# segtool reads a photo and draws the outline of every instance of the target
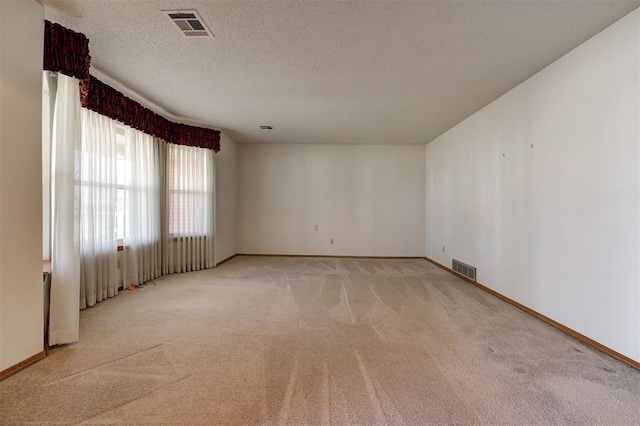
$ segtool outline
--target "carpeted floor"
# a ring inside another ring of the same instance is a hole
[[[423,260],[387,260],[238,257],[217,269],[165,277],[143,288],[122,294],[81,312],[81,342],[52,350],[48,358],[0,383],[0,423],[176,424],[467,424],[577,424],[636,425],[640,423],[640,373],[584,345],[557,330],[458,279]]]

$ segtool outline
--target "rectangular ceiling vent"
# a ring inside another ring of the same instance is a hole
[[[459,274],[464,276],[475,282],[476,280],[476,268],[474,267],[459,261],[455,259],[452,259],[452,269]]]
[[[275,127],[270,125],[259,125],[260,129],[265,130],[275,130]]]
[[[162,12],[170,18],[184,35],[188,37],[213,37],[213,35],[196,10],[163,10]]]

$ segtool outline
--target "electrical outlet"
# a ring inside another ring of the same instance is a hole
[[[334,239],[330,239],[330,244],[333,245],[334,243]]]
[[[318,231],[319,228],[318,225],[314,225],[314,230],[317,231]]]

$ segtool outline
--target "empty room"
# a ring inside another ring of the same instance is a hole
[[[255,424],[272,425],[573,424],[637,425],[640,418],[640,0],[238,0],[0,0],[0,424]]]

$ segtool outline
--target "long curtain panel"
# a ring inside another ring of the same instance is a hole
[[[46,72],[45,77],[53,105],[51,132],[51,213],[52,221],[51,244],[52,273],[49,342],[54,345],[77,341],[79,337],[79,310],[116,295],[121,282],[118,272],[118,243],[124,246],[122,272],[125,285],[138,285],[165,274],[200,270],[213,267],[215,256],[215,173],[214,150],[170,144],[116,122],[95,112],[80,107],[78,79]],[[118,137],[120,129],[124,129],[124,134]]]
[[[162,273],[161,264],[162,259],[161,230],[161,221],[163,217],[161,209],[161,196],[163,177],[161,167],[164,161],[161,150],[162,142],[149,135],[128,127],[125,131],[125,186],[124,209],[125,213],[124,240],[124,279],[125,285],[137,285],[159,277]]]
[[[46,72],[53,104],[53,122],[51,128],[51,219],[52,226],[51,239],[51,283],[50,308],[49,344],[54,345],[74,342],[79,339],[79,313],[78,304],[80,289],[80,191],[79,187],[81,160],[81,111],[79,87],[79,80],[60,74],[53,74]]]
[[[166,144],[165,201],[166,217],[163,235],[164,252],[163,273],[187,272],[214,267],[215,253],[215,218],[214,214],[215,190],[214,151],[194,147]]]
[[[117,169],[118,151],[116,122],[87,109],[82,109],[82,154],[80,171],[81,187],[80,219],[81,239],[80,249],[81,263],[80,308],[90,307],[107,298],[115,296],[118,292],[117,255],[118,242],[116,235]]]

